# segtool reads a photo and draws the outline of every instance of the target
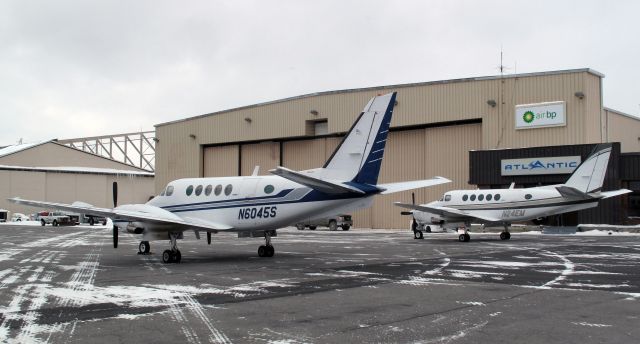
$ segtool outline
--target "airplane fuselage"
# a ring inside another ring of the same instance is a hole
[[[191,218],[218,223],[222,220],[235,231],[271,230],[287,226],[306,219],[333,215],[337,212],[352,211],[370,206],[375,193],[360,195],[329,195],[277,176],[249,176],[245,177],[222,177],[181,179],[171,182],[160,195],[151,200],[146,204],[163,209],[183,218]]]
[[[445,193],[442,199],[427,204],[427,206],[452,208],[463,211],[473,216],[501,219],[497,222],[507,223],[531,220],[551,215],[575,211],[598,206],[598,198],[588,199],[572,200],[564,198],[553,186],[540,187],[519,189],[489,189],[467,190],[456,190]],[[469,220],[461,219],[449,216],[440,216],[424,212],[414,212],[414,216],[419,222],[424,223],[441,221],[450,222],[465,222]],[[479,218],[477,222],[483,222]]]

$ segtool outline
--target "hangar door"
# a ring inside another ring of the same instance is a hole
[[[263,143],[249,144],[243,144],[240,146],[241,154],[241,176],[247,176],[251,175],[255,166],[260,166],[260,170],[259,175],[269,175],[268,170],[272,169],[280,165],[280,142],[261,142]]]
[[[227,146],[223,146],[205,147],[203,150],[203,177],[212,177],[235,176],[239,175],[238,171],[239,145],[229,145]]]

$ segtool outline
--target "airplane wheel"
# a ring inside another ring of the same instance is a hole
[[[148,241],[141,241],[139,245],[139,253],[144,254],[148,254],[150,250],[150,245]]]
[[[431,233],[431,227],[430,226],[426,226],[425,231],[425,232],[430,233]]]
[[[507,232],[506,235],[506,239],[509,240],[511,236],[509,232]]]
[[[172,263],[173,261],[173,255],[171,251],[169,250],[165,250],[163,253],[162,258],[164,263]]]
[[[423,239],[423,233],[420,231],[416,231],[418,230],[414,231],[414,239]]]
[[[175,250],[177,251],[173,252],[173,262],[178,263],[182,262],[181,261],[181,252],[179,250]]]
[[[501,232],[500,235],[500,239],[502,240],[506,240],[506,232]]]
[[[273,257],[275,252],[275,251],[274,247],[270,245],[271,246],[266,246],[266,257]]]
[[[264,245],[260,245],[258,249],[258,256],[261,257],[265,257],[267,252],[267,247]]]

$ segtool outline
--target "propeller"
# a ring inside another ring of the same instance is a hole
[[[118,189],[118,185],[116,181],[114,181],[112,186],[113,190],[112,194],[113,196],[113,206],[114,208],[117,207]]]
[[[114,181],[112,185],[113,191],[113,205],[115,209],[117,207],[117,203],[118,185],[116,181]],[[113,227],[113,244],[114,248],[117,248],[118,244],[118,228],[115,224]]]

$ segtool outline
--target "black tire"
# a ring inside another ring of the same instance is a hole
[[[303,230],[305,229],[305,225],[303,224],[296,224],[296,228],[299,230]]]
[[[59,225],[58,221],[55,219],[54,219],[52,223],[52,227],[53,225],[54,227]]]
[[[90,216],[89,221],[90,226],[93,226],[95,223],[95,221],[93,217],[91,217]]]
[[[150,251],[150,245],[148,241],[141,241],[139,245],[139,253],[146,254],[148,254]]]
[[[465,233],[464,236],[464,242],[469,242],[470,240],[470,235],[467,233]]]
[[[275,253],[275,250],[273,246],[269,245],[270,246],[266,246],[266,257],[273,257]]]
[[[164,251],[162,256],[163,262],[168,264],[173,262],[173,255],[171,251],[170,250],[166,250]]]
[[[309,226],[309,229],[312,230],[316,230],[317,226]]]
[[[22,221],[21,218],[16,219],[17,222],[21,222]]]
[[[328,226],[330,231],[336,231],[338,226],[337,227],[337,222],[334,220],[330,220]]]
[[[45,220],[41,220],[40,223],[41,221],[41,226],[45,226],[46,224]]]
[[[181,261],[181,254],[180,250],[175,250],[177,251],[173,252],[173,262],[176,263],[180,263]]]
[[[342,225],[341,227],[343,231],[348,231],[350,228],[350,226],[348,225]]]
[[[260,245],[258,249],[258,256],[261,257],[265,257],[267,252],[267,249],[265,245]]]
[[[501,240],[505,240],[507,239],[506,236],[506,232],[501,232],[500,234],[500,238]]]
[[[107,220],[106,219],[102,221],[102,224],[103,226],[107,224]]]
[[[422,231],[420,231],[416,230],[414,233],[414,239],[423,239],[423,235]]]
[[[431,233],[431,227],[430,226],[426,226],[425,231],[425,232],[430,233]]]
[[[466,237],[465,234],[460,234],[459,236],[459,240],[460,242],[464,242],[466,241]]]

